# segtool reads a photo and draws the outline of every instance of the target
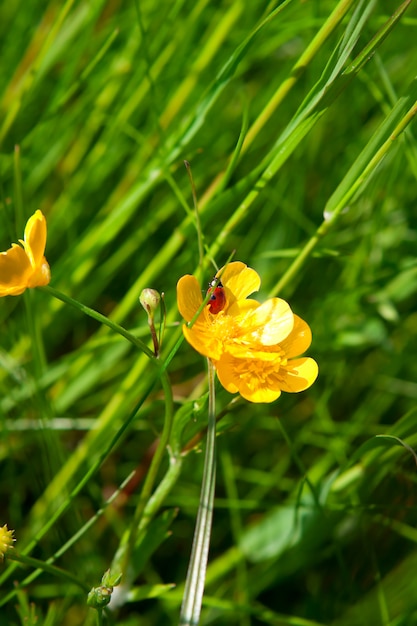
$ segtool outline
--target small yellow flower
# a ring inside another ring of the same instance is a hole
[[[318,375],[318,365],[311,357],[294,358],[306,351],[311,344],[311,332],[308,324],[292,312],[288,304],[283,299],[271,298],[262,304],[247,297],[260,288],[260,278],[256,272],[241,262],[232,262],[219,272],[225,300],[223,308],[214,315],[209,304],[205,307],[191,328],[184,324],[183,331],[186,339],[199,353],[211,359],[215,366],[221,384],[231,393],[239,392],[242,397],[253,402],[271,402],[278,398],[282,391],[299,392],[311,386]],[[201,289],[195,277],[186,275],[179,280],[177,286],[178,309],[186,322],[190,322],[203,302]]]
[[[7,530],[7,523],[2,527],[0,527],[0,560],[2,560],[9,549],[13,548],[13,544],[14,540],[13,536],[14,530]]]
[[[6,251],[0,253],[0,297],[8,295],[18,295],[24,292],[26,288],[30,288],[49,284],[50,278],[50,268],[44,255],[47,233],[46,221],[41,211],[37,210],[29,219],[25,227],[24,240],[19,240],[20,245],[14,244]]]

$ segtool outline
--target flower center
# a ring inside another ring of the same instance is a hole
[[[262,354],[258,352],[254,353],[252,358],[238,358],[234,360],[234,364],[235,374],[246,384],[249,389],[254,390],[260,387],[263,387],[271,389],[277,386],[278,381],[280,377],[280,372],[281,368],[285,367],[287,363],[287,359],[283,351],[279,349],[274,352],[271,350],[265,349],[264,357],[268,354],[269,359],[262,358]]]
[[[219,311],[219,313],[215,315],[210,315],[212,322],[212,331],[221,342],[225,343],[233,339],[238,329],[234,317],[231,316],[224,313],[224,311]]]

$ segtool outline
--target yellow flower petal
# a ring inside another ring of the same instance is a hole
[[[24,241],[19,240],[23,247],[13,243],[11,248],[5,252],[0,253],[0,297],[8,295],[18,295],[24,292],[26,288],[40,286],[48,284],[50,280],[50,269],[44,254],[46,242],[46,221],[41,211],[37,210],[28,221],[25,228]]]
[[[281,390],[277,388],[274,389],[265,385],[261,385],[255,388],[242,386],[242,388],[240,391],[240,395],[247,400],[254,403],[270,403],[278,399],[281,394]]]
[[[27,286],[30,288],[47,285],[50,281],[51,276],[50,269],[49,265],[44,256],[39,266],[37,266],[29,278]]]
[[[214,317],[208,311],[208,307],[205,307],[191,328],[184,325],[183,330],[184,336],[194,349],[204,356],[210,356],[213,358],[218,358],[222,350],[222,343],[220,339],[211,327],[213,322]],[[198,282],[194,276],[186,275],[181,278],[177,284],[177,299],[179,311],[184,319],[188,322],[192,320],[200,307],[203,301],[202,293]]]
[[[280,384],[281,389],[286,392],[295,393],[305,390],[314,383],[318,375],[318,366],[314,359],[306,357],[289,361],[282,373],[282,381]]]
[[[272,362],[277,360],[281,355],[285,360],[285,354],[280,350],[280,346],[261,346],[257,344],[241,343],[235,341],[233,342],[229,342],[225,347],[224,351],[239,359],[246,359],[266,361]]]
[[[294,326],[291,333],[289,334],[287,338],[280,342],[280,348],[284,351],[288,358],[291,358],[302,354],[310,347],[312,338],[311,332],[310,328],[306,322],[296,315],[294,315]]]
[[[18,295],[25,291],[29,277],[32,271],[31,265],[28,257],[23,249],[18,244],[14,244],[5,252],[0,253],[0,297],[8,295]]]
[[[234,302],[231,306],[227,308],[227,314],[231,316],[236,316],[244,314],[250,310],[257,309],[260,305],[258,301],[251,299],[244,299],[246,300],[241,300]]]
[[[188,322],[190,322],[201,305],[203,300],[201,289],[198,282],[194,276],[190,275],[185,275],[177,282],[177,298],[178,308],[182,317]]]
[[[219,380],[223,387],[230,393],[234,394],[239,391],[234,371],[233,370],[233,363],[231,359],[234,358],[230,355],[222,357],[221,361],[214,361],[215,366]]]
[[[318,376],[318,365],[313,359],[307,357],[281,363],[279,357],[274,364],[263,360],[238,358],[226,353],[215,364],[220,382],[231,393],[239,392],[244,398],[253,402],[271,402],[278,398],[282,391],[293,393],[303,391],[312,385]]]
[[[195,324],[191,329],[184,325],[183,328],[183,332],[186,339],[195,350],[204,356],[214,359],[220,358],[223,350],[223,345],[221,340],[217,337],[215,333],[206,333],[202,327],[197,324]]]
[[[261,282],[259,276],[255,270],[248,268],[246,264],[237,261],[229,263],[223,271],[223,267],[216,276],[221,275],[221,281],[225,290],[227,303],[228,307],[232,305],[238,300],[243,300],[253,293],[259,290]]]
[[[25,227],[24,240],[23,244],[32,266],[37,268],[41,266],[43,262],[46,243],[47,231],[46,220],[41,211],[37,210],[29,219]]]
[[[271,346],[281,342],[288,337],[293,329],[294,323],[294,316],[288,304],[284,300],[277,298],[271,298],[257,308],[249,311],[246,315],[242,324],[243,333],[242,337],[245,342],[260,344],[266,346]]]

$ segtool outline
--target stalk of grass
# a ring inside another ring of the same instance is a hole
[[[185,585],[179,624],[184,625],[195,625],[199,623],[204,590],[212,523],[215,489],[216,465],[216,420],[215,397],[215,367],[208,359],[208,381],[209,391],[208,424],[202,486],[191,555]]]
[[[3,513],[27,546],[35,541],[39,553],[58,555],[69,533],[72,550],[61,566],[95,580],[112,561],[125,533],[130,533],[137,503],[129,502],[113,524],[101,515],[89,527],[87,565],[78,548],[80,521],[96,504],[97,493],[123,478],[157,441],[163,429],[157,367],[152,373],[147,356],[124,339],[117,342],[110,323],[121,325],[147,345],[136,303],[143,286],[165,290],[169,325],[178,321],[173,288],[179,276],[197,267],[198,249],[193,218],[182,213],[190,195],[182,160],[191,161],[199,195],[202,229],[209,246],[199,278],[204,286],[212,259],[221,266],[230,251],[259,270],[269,291],[294,293],[294,308],[310,321],[322,375],[312,392],[267,408],[232,404],[224,391],[217,396],[222,418],[217,429],[227,435],[240,501],[218,499],[216,535],[219,558],[208,567],[207,584],[217,591],[205,600],[233,624],[257,619],[269,623],[352,623],[352,608],[374,620],[406,622],[417,608],[407,582],[413,578],[413,560],[400,557],[414,548],[413,515],[409,505],[415,475],[411,455],[401,448],[361,450],[359,444],[385,431],[414,447],[413,416],[402,422],[414,399],[415,314],[411,305],[416,291],[413,244],[414,137],[409,133],[415,110],[413,29],[416,23],[413,2],[400,5],[391,20],[379,2],[253,4],[176,0],[160,12],[147,0],[137,5],[56,3],[41,9],[33,4],[4,4],[0,26],[4,69],[0,83],[1,110],[3,114],[0,195],[5,223],[22,222],[39,206],[48,218],[48,259],[51,263],[54,288],[77,298],[106,319],[92,319],[39,291],[28,301],[33,323],[26,324],[22,299],[2,299],[0,454]],[[204,437],[203,398],[197,398],[199,361],[181,346],[179,327],[168,326],[162,357],[174,382],[175,414],[165,464],[151,470],[152,486],[140,502],[134,558],[150,561],[140,572],[142,585],[125,594],[122,622],[134,618],[129,598],[143,598],[156,579],[179,582],[185,555],[181,538],[192,532],[186,515],[170,522],[171,538],[166,545],[155,531],[162,509],[193,507],[185,486],[193,477],[193,446]],[[66,597],[62,586],[47,587],[55,573],[19,581],[41,612],[52,599],[56,608],[44,621],[65,626],[68,608],[85,616],[84,600]],[[144,619],[156,624],[176,621],[181,592],[175,591],[156,602],[139,605]],[[75,432],[56,433],[65,462],[57,456],[52,480],[45,460],[58,450],[48,433],[62,418],[95,424],[80,442]],[[224,529],[223,509],[237,508],[243,524],[235,546]],[[6,621],[17,621],[7,586],[1,600]],[[304,501],[306,476],[317,493],[322,509]],[[267,530],[275,523],[275,535],[285,536],[285,522],[293,531],[286,549]],[[31,346],[42,334],[45,348],[34,366]],[[284,415],[290,454],[275,420]],[[1,580],[19,577],[19,571],[9,566]],[[379,586],[368,594],[363,590],[379,574]],[[298,592],[281,594],[279,605],[270,598],[282,589]],[[321,232],[332,255],[323,256]],[[246,597],[240,602],[244,564]],[[16,419],[29,430],[8,427]],[[258,551],[247,548],[256,534]],[[41,417],[46,428],[33,433]],[[3,231],[2,250],[11,244]],[[17,162],[21,173],[13,191]],[[357,587],[351,584],[353,570],[359,578]]]
[[[365,10],[361,5],[363,13],[358,10],[352,17],[350,28],[352,32],[346,40],[342,40],[340,48],[334,55],[324,73],[322,78],[315,86],[288,126],[276,142],[274,147],[253,174],[256,180],[247,195],[225,225],[210,249],[210,254],[214,257],[224,245],[226,240],[239,223],[246,215],[249,209],[265,186],[269,183],[305,136],[319,120],[334,100],[353,77],[365,64],[409,6],[410,2],[406,0],[361,52],[351,64],[343,71],[343,66],[347,59],[364,26],[365,19],[371,6],[366,2]],[[308,248],[306,256],[311,254]]]
[[[390,150],[395,147],[395,142],[414,118],[417,110],[417,101],[413,101],[417,97],[416,82],[411,85],[409,94],[398,102],[392,113],[386,119],[374,136],[350,169],[345,178],[331,197],[324,208],[325,219],[314,236],[307,243],[285,273],[272,289],[271,296],[282,292],[300,271],[303,265],[311,255],[314,249],[318,244],[335,225],[343,212],[348,206],[349,202],[358,198],[359,193],[363,193],[368,179],[375,171]],[[414,103],[406,110],[412,101]]]

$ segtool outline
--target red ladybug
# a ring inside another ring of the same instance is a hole
[[[222,310],[223,310],[226,304],[226,299],[223,285],[219,281],[216,287],[216,279],[214,278],[209,284],[209,288],[207,292],[211,294],[208,304],[210,313],[214,314],[218,314]]]

